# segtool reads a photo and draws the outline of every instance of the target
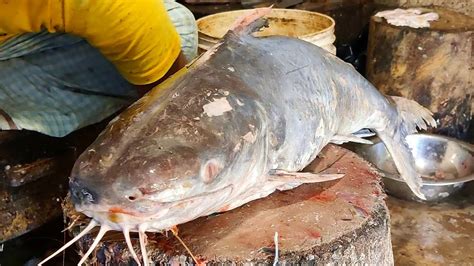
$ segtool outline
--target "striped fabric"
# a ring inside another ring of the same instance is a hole
[[[178,32],[181,38],[181,47],[184,54],[189,62],[197,56],[198,46],[198,30],[195,18],[191,11],[186,8],[181,4],[177,3],[173,0],[164,0],[165,5],[172,21]]]
[[[45,32],[24,34],[8,40],[0,45],[0,129],[4,130],[19,129],[26,129],[57,137],[62,137],[78,129],[98,122],[113,114],[121,108],[133,102],[137,97],[135,90],[97,50],[89,45],[86,41],[80,38],[66,34],[52,34]],[[170,17],[182,39],[181,43],[184,54],[190,60],[197,55],[197,27],[193,14],[183,6],[171,0],[164,0]]]

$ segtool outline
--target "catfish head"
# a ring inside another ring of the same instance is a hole
[[[110,166],[104,175],[100,175],[94,167],[93,160],[88,156],[94,156],[94,150],[90,149],[80,160],[72,172],[70,183],[70,189],[71,197],[77,211],[82,212],[103,225],[106,224],[117,230],[128,228],[133,231],[143,230],[152,231],[158,231],[165,230],[206,213],[210,207],[215,206],[226,199],[232,190],[232,184],[227,182],[222,172],[226,166],[225,159],[216,156],[208,157],[209,152],[203,152],[190,145],[177,144],[167,147],[155,145],[136,149],[133,155],[118,158],[114,164]],[[150,154],[149,150],[156,147],[156,152]],[[104,158],[97,161],[108,159]]]
[[[196,81],[190,73],[166,88],[155,89],[130,107],[111,122],[95,141],[76,161],[70,176],[70,195],[76,210],[92,218],[91,224],[84,233],[97,225],[102,226],[97,239],[108,230],[123,231],[130,248],[129,232],[139,232],[140,242],[144,242],[145,232],[160,232],[202,216],[211,214],[222,209],[250,187],[258,187],[259,178],[266,167],[266,138],[264,132],[265,118],[262,105],[244,90],[235,90],[237,81],[230,77],[225,82],[212,77],[221,75],[205,75],[196,72],[194,76],[203,77]],[[228,84],[233,87],[228,89],[220,84]],[[206,74],[212,70],[205,69]]]
[[[113,120],[91,146],[77,160],[71,174],[70,183],[70,194],[76,209],[100,223],[116,230],[128,229],[134,231],[161,231],[217,211],[235,197],[236,193],[257,182],[252,176],[258,177],[265,167],[265,147],[266,138],[262,130],[264,115],[261,107],[252,95],[233,89],[226,89],[221,85],[222,81],[199,73],[194,74],[199,77],[204,77],[198,83],[199,89],[192,89],[198,85],[189,76],[181,81],[176,82],[168,89],[153,91]],[[230,78],[224,84],[234,85],[238,83]]]

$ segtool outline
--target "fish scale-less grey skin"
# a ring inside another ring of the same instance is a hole
[[[100,223],[119,230],[125,227],[135,230],[160,231],[221,210],[228,210],[242,205],[251,200],[267,196],[277,189],[286,189],[299,185],[298,179],[281,181],[274,177],[275,170],[294,172],[301,170],[313,160],[324,146],[336,136],[348,136],[364,127],[375,130],[388,147],[400,172],[415,191],[419,188],[412,158],[404,139],[417,126],[425,126],[423,119],[433,123],[427,111],[415,103],[405,99],[398,99],[398,108],[356,72],[354,68],[316,46],[301,40],[284,37],[253,38],[250,34],[229,32],[222,43],[218,44],[194,62],[186,73],[177,75],[148,94],[116,118],[80,157],[72,172],[70,184],[72,197],[76,208]]]
[[[384,125],[379,123],[386,117],[374,117],[376,121],[370,121],[377,110],[390,120],[396,120],[398,116],[396,109],[368,82],[350,66],[322,49],[304,41],[282,37],[256,38],[239,38],[234,36],[233,40],[220,46],[218,51],[208,63],[212,68],[223,69],[235,69],[234,75],[240,77],[244,83],[255,91],[266,112],[269,135],[275,135],[278,141],[276,147],[271,149],[270,162],[273,168],[297,171],[305,167],[329,141],[336,134],[350,134],[362,128],[379,128]]]

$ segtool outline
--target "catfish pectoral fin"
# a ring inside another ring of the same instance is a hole
[[[273,170],[271,174],[268,176],[268,180],[274,182],[278,182],[283,184],[287,184],[292,187],[294,187],[293,183],[294,184],[317,183],[331,181],[336,180],[342,178],[345,174],[326,174],[306,172],[290,172],[283,170]]]
[[[330,141],[330,142],[336,144],[342,144],[348,142],[352,142],[364,144],[373,144],[373,142],[371,141],[358,136],[352,135],[334,135]]]

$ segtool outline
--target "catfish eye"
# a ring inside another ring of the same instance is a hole
[[[133,194],[131,195],[126,196],[126,198],[130,201],[134,201],[142,197],[144,195],[142,194],[143,195]]]
[[[218,176],[222,169],[222,167],[218,161],[214,159],[211,159],[205,163],[201,170],[201,178],[205,184],[208,184],[212,182]]]

